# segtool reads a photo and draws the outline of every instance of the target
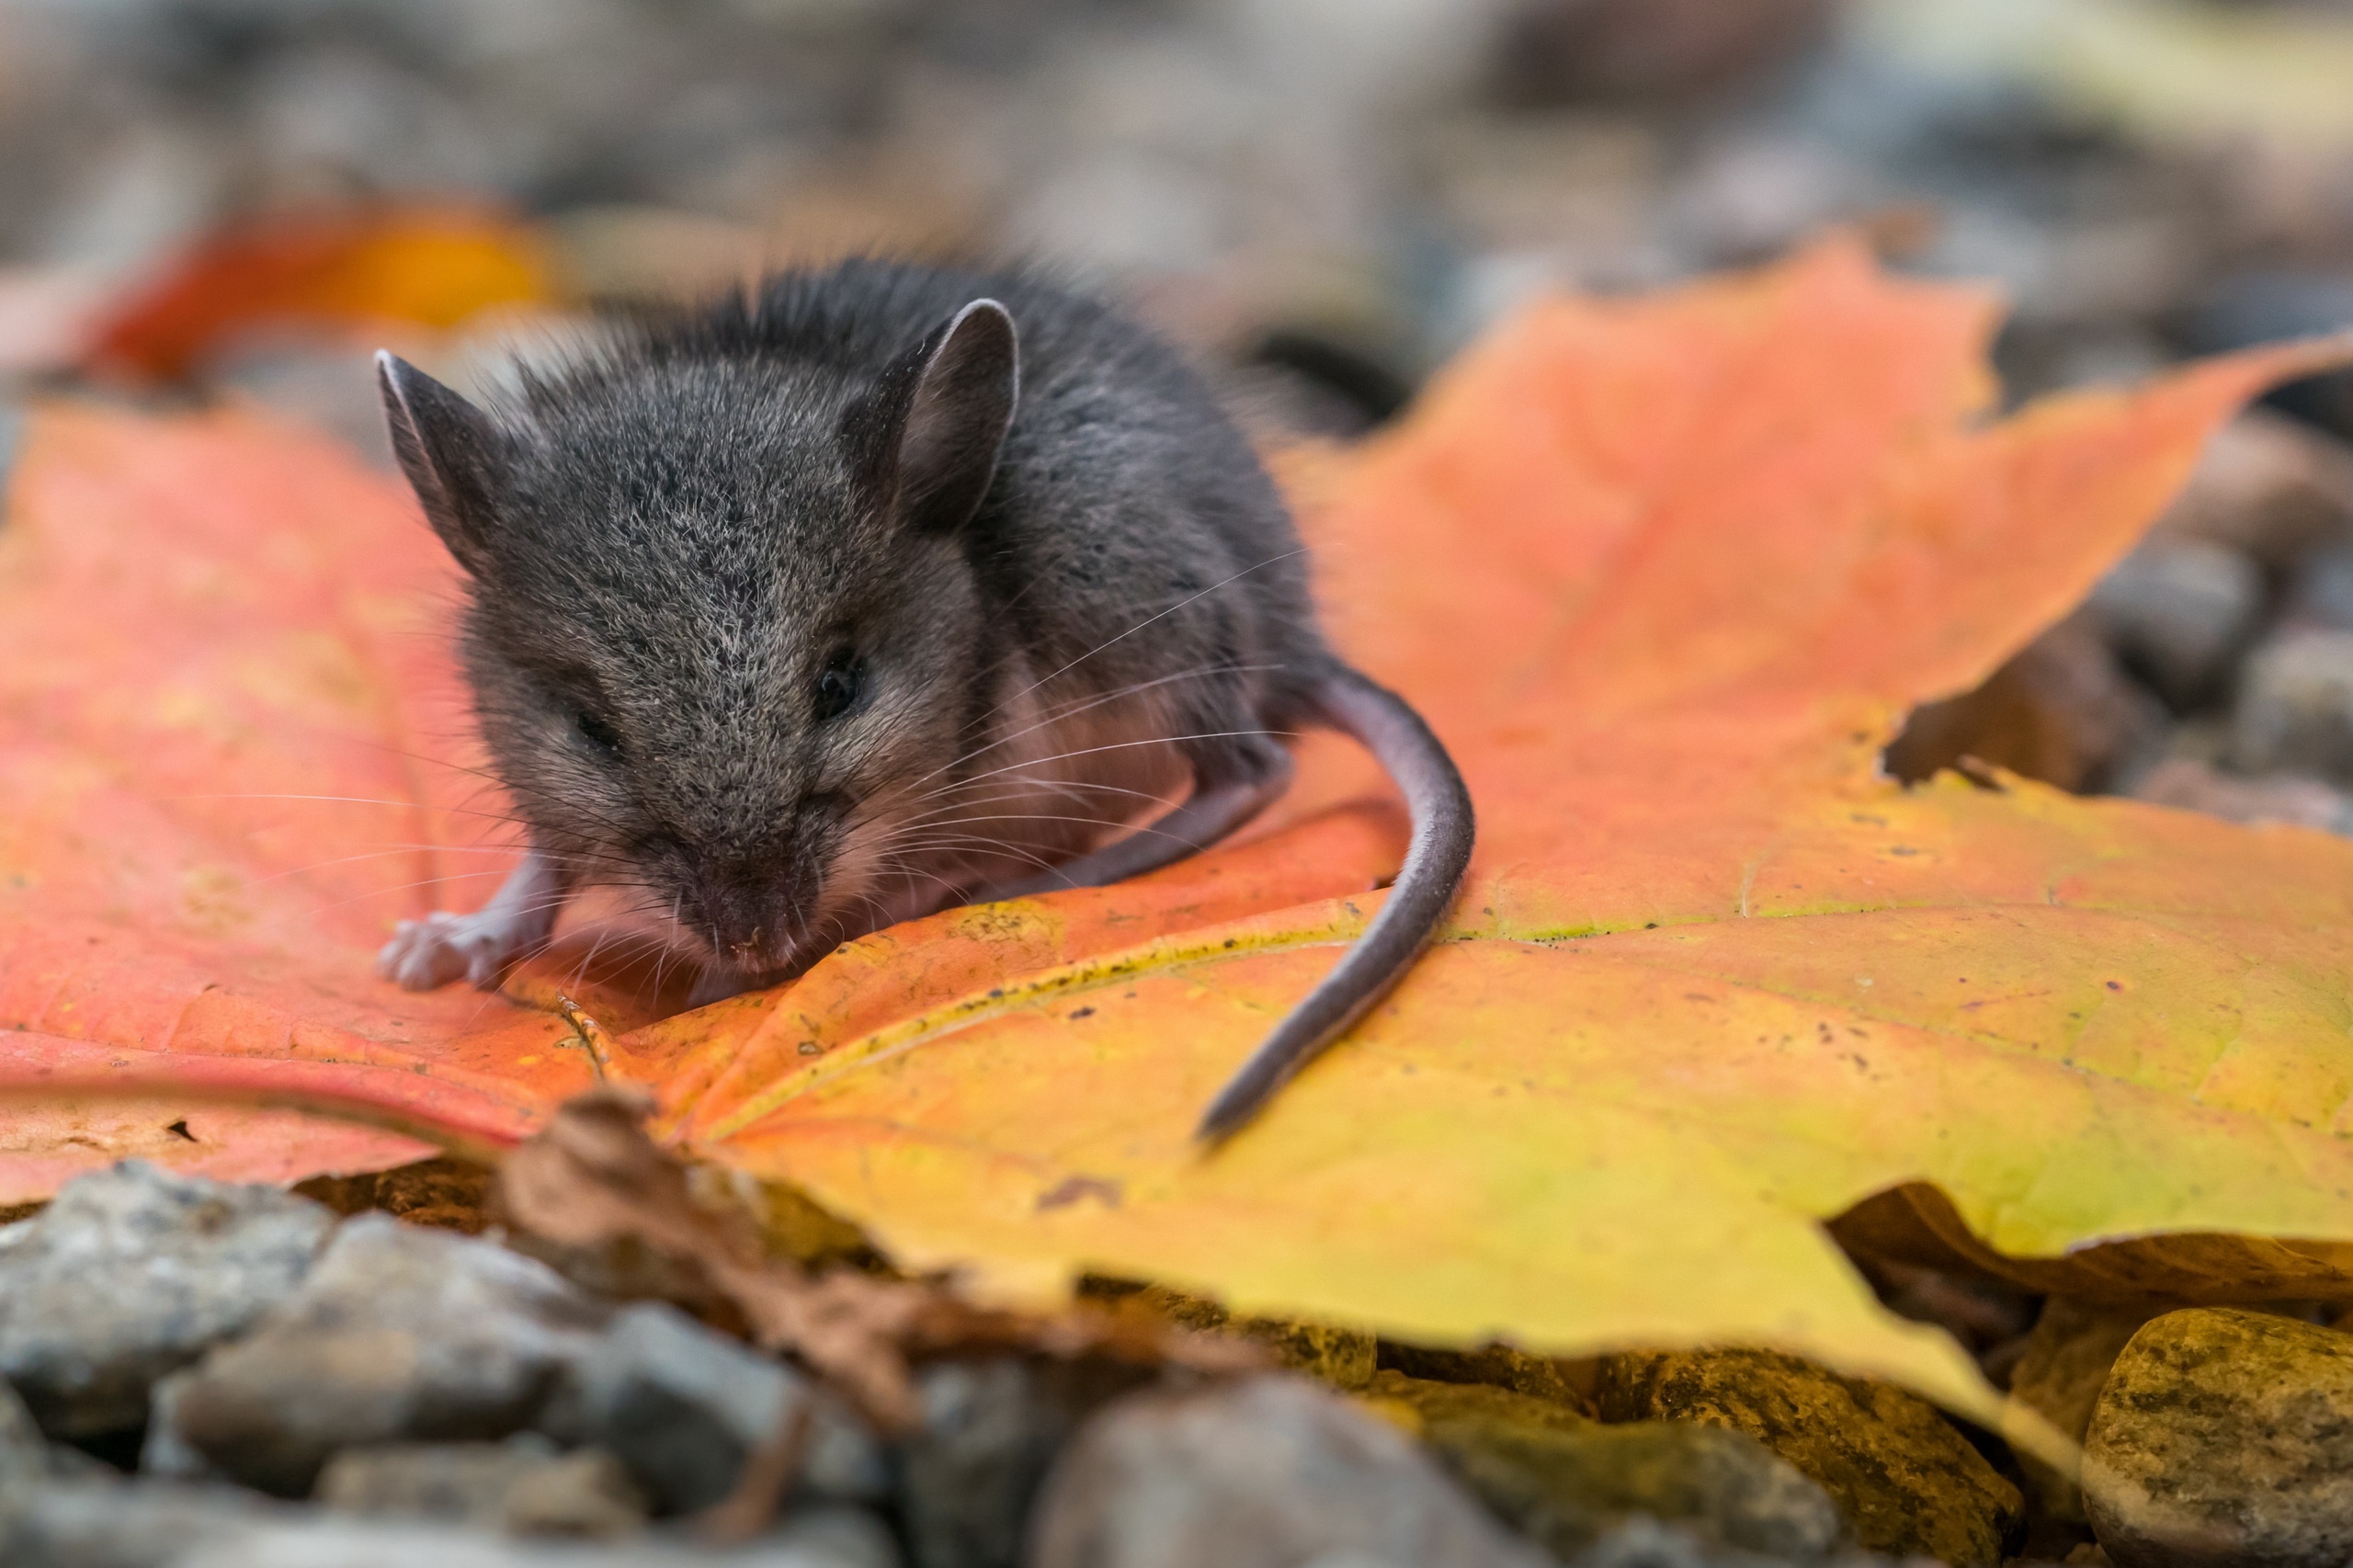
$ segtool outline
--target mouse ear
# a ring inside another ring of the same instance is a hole
[[[482,576],[489,564],[485,527],[490,515],[489,481],[495,462],[498,437],[487,415],[460,394],[386,350],[377,353],[376,364],[394,453],[436,531],[467,572]]]
[[[963,527],[978,509],[994,478],[1001,445],[1012,420],[1018,393],[1018,342],[1011,315],[997,301],[983,298],[967,304],[884,371],[872,395],[851,415],[853,440],[864,448],[875,479],[896,491],[900,517],[926,531],[951,532]]]

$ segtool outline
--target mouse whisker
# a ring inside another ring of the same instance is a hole
[[[1049,709],[1035,722],[1008,734],[995,737],[915,779],[906,787],[912,788],[975,758],[993,749],[1097,709],[1161,687],[1225,674],[1259,673],[1281,669],[1281,665],[1203,665],[1131,684],[1098,694],[1085,695]],[[1000,710],[993,707],[990,717]]]

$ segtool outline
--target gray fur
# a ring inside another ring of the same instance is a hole
[[[709,952],[711,994],[793,974],[843,940],[958,901],[1124,875],[1188,854],[1247,819],[1288,778],[1288,733],[1333,719],[1326,698],[1341,671],[1315,630],[1301,546],[1270,480],[1200,382],[1164,344],[1107,309],[1026,276],[858,261],[774,278],[752,298],[622,324],[609,347],[524,377],[512,404],[486,414],[397,360],[381,361],[395,448],[432,520],[472,579],[463,653],[494,766],[531,833],[536,883],[481,915],[405,925],[382,962],[404,984],[489,983],[516,953],[545,939],[556,903],[584,882],[628,885]],[[1410,940],[1380,981],[1385,986],[1441,914],[1469,850],[1469,804],[1455,778],[1461,829],[1419,880]],[[1189,805],[1134,833],[1133,823],[1190,785]]]

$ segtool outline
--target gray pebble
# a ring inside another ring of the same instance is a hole
[[[367,1214],[347,1221],[298,1291],[242,1340],[215,1349],[176,1387],[150,1446],[184,1449],[223,1475],[281,1496],[307,1495],[329,1454],[349,1446],[403,1440],[495,1439],[521,1428],[537,1415],[563,1369],[588,1351],[608,1312],[544,1266],[491,1243]]]
[[[1096,1362],[1037,1362],[1015,1356],[983,1360],[939,1362],[927,1367],[918,1375],[923,1426],[901,1445],[901,1508],[910,1557],[917,1568],[1014,1568],[1020,1562],[1029,1516],[1051,1461],[1089,1412],[1148,1379],[1138,1369]]]
[[[2353,779],[2353,631],[2300,629],[2283,631],[2262,643],[2249,655],[2241,676],[2230,741],[2230,762],[2242,773],[2306,772]]]
[[[2177,711],[2193,709],[2222,691],[2237,653],[2254,631],[2265,606],[2261,571],[2247,555],[2216,543],[2189,540],[2146,544],[2115,567],[2092,593],[2091,606],[2127,666],[2142,676]]]
[[[542,1430],[566,1444],[595,1443],[615,1453],[662,1513],[684,1513],[710,1506],[728,1495],[747,1455],[780,1433],[795,1403],[816,1400],[801,1481],[809,1491],[825,1496],[866,1501],[882,1495],[888,1482],[880,1448],[863,1427],[801,1374],[661,1303],[640,1303],[618,1311],[604,1334],[584,1345],[568,1363],[540,1422]]]
[[[13,1491],[0,1495],[0,1560],[12,1568],[897,1568],[897,1551],[881,1520],[858,1509],[834,1508],[801,1511],[774,1531],[741,1546],[711,1550],[685,1538],[642,1538],[623,1543],[566,1543],[529,1540],[445,1525],[370,1520],[266,1499],[233,1488],[116,1481]]]
[[[1311,1383],[1295,1378],[1262,1377],[1195,1392],[1143,1392],[1115,1402],[1083,1427],[1050,1474],[1033,1522],[1030,1568],[1290,1568],[1319,1562],[1406,1568],[1541,1568],[1552,1560],[1504,1530],[1404,1434]]]
[[[0,1232],[0,1375],[15,1385],[45,1431],[55,1437],[79,1438],[136,1429],[147,1419],[149,1385],[250,1325],[300,1286],[335,1222],[323,1206],[264,1187],[232,1186],[171,1174],[132,1160],[69,1182],[42,1213]]]
[[[217,1541],[239,1538],[276,1517],[295,1517],[291,1508],[233,1487],[104,1479],[13,1490],[0,1499],[0,1561],[12,1568],[165,1568]]]
[[[644,1525],[647,1502],[619,1460],[610,1452],[592,1447],[562,1453],[545,1438],[529,1433],[503,1443],[392,1444],[343,1449],[326,1463],[314,1492],[315,1500],[329,1508],[358,1514],[447,1520],[512,1533],[608,1537],[630,1534]]]

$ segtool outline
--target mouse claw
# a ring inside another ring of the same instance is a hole
[[[410,991],[428,991],[464,977],[479,989],[494,990],[506,967],[517,951],[513,921],[485,911],[465,916],[438,911],[419,920],[400,921],[393,937],[378,954],[376,972]]]

